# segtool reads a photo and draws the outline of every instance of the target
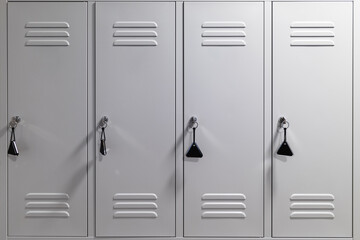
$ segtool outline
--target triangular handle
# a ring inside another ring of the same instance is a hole
[[[192,144],[188,150],[186,154],[186,157],[191,158],[202,158],[203,156],[203,154],[197,144],[195,142],[193,143]]]
[[[277,152],[278,155],[291,156],[293,156],[293,153],[291,149],[285,140],[280,147]]]
[[[191,158],[202,158],[203,156],[203,154],[198,146],[195,141],[195,137],[197,124],[196,127],[193,127],[193,142],[189,149],[188,150],[186,154],[186,157]]]
[[[106,142],[105,127],[102,127],[101,136],[100,148],[100,152],[103,156],[107,155]]]
[[[9,143],[8,154],[11,155],[18,156],[19,154],[19,153],[15,139],[15,127],[12,127],[11,130],[10,145]]]
[[[19,154],[19,152],[15,141],[10,141],[9,150],[8,148],[8,153],[9,155],[13,155],[18,156]]]

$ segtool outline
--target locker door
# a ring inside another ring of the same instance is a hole
[[[86,236],[87,228],[87,97],[86,18],[86,3],[9,2],[8,7],[8,116],[9,124],[14,116],[20,116],[21,120],[15,130],[19,156],[8,155],[8,227],[10,236]]]
[[[352,232],[352,3],[348,2],[339,3],[333,2],[321,3],[297,2],[287,3],[273,3],[273,132],[274,136],[273,145],[274,152],[273,167],[273,233],[275,237],[352,237]],[[282,156],[275,153],[283,140],[283,129],[279,129],[278,122],[280,117],[285,117],[290,125],[287,131],[287,141],[293,152],[294,156]]]
[[[187,121],[193,116],[198,117],[198,126],[196,130],[196,141],[203,154],[203,158],[195,158],[185,157],[184,193],[185,197],[185,236],[201,237],[261,237],[263,233],[263,91],[263,3],[258,2],[246,3],[204,3],[186,2],[184,11],[185,17],[184,27],[185,35],[184,51],[185,55],[184,83],[185,113],[185,154],[192,143],[193,131]]]
[[[105,130],[108,152],[106,156],[102,156],[99,152],[100,144],[100,130],[97,136],[97,146],[98,160],[96,164],[96,227],[98,236],[174,236],[175,232],[175,4],[168,2],[146,3],[142,2],[132,3],[96,3],[96,53],[97,121],[101,120],[103,116],[107,116],[109,120]]]

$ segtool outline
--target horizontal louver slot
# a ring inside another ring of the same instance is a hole
[[[156,22],[146,21],[117,21],[119,22],[115,22],[113,25],[114,28],[157,28],[158,26]]]
[[[113,199],[116,200],[129,200],[127,199],[134,200],[155,200],[157,199],[157,195],[152,193],[118,193],[116,194],[115,194]]]
[[[114,209],[157,209],[158,207],[156,203],[150,202],[118,202],[114,204]]]
[[[241,40],[205,40],[202,42],[202,46],[246,46],[246,45],[245,41]]]
[[[335,215],[333,213],[329,212],[292,212],[290,216],[291,219],[334,219],[335,217]]]
[[[291,33],[291,37],[333,37],[335,36],[334,32],[330,31],[292,31]]]
[[[246,26],[247,25],[243,22],[233,21],[212,21],[214,22],[208,21],[210,22],[205,22],[202,24],[202,28],[245,28]]]
[[[290,45],[293,46],[333,46],[335,45],[334,41],[328,40],[292,40]]]
[[[67,200],[69,199],[69,195],[65,193],[29,193],[26,195],[26,199],[39,199],[43,200],[52,199],[62,199]]]
[[[209,202],[202,204],[202,209],[246,209],[246,205],[244,203],[232,202],[216,202],[210,203],[212,202]]]
[[[114,214],[114,218],[157,218],[158,216],[156,212],[150,211],[116,211]]]
[[[246,35],[244,31],[205,31],[202,33],[202,37],[245,37]]]
[[[207,193],[202,196],[202,200],[245,200],[246,198],[247,197],[243,194],[231,193]]]
[[[157,33],[154,31],[115,31],[114,33],[114,37],[157,37]]]
[[[302,202],[304,203],[295,203],[291,204],[290,209],[319,209],[334,210],[334,204],[330,203],[308,203]]]
[[[26,33],[26,37],[68,37],[70,36],[68,32],[66,31],[29,31]]]
[[[70,45],[69,41],[65,40],[27,40],[25,44],[27,46],[68,46]]]
[[[70,27],[69,23],[65,22],[29,22],[24,26],[27,28],[68,28]]]
[[[238,212],[232,211],[234,212],[221,212],[219,211],[213,212],[206,211],[202,213],[202,217],[205,218],[246,218],[246,214],[243,212]]]
[[[65,209],[69,209],[70,207],[68,203],[64,202],[29,202],[26,204],[26,208],[30,208],[28,209],[35,208],[33,209],[42,208],[50,208]]]
[[[293,194],[292,196],[291,194],[290,200],[294,201],[299,200],[308,200],[312,201],[316,200],[326,200],[331,201],[335,200],[335,199],[334,195],[330,194]]]
[[[292,28],[334,28],[335,26],[333,22],[327,21],[294,21],[296,22],[292,22],[290,26]]]
[[[115,40],[113,44],[115,46],[157,46],[157,42],[154,40]]]
[[[36,217],[53,218],[68,218],[70,216],[68,212],[66,211],[29,211],[26,213],[26,217]]]

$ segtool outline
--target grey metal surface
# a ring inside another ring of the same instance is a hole
[[[352,3],[274,3],[273,14],[273,144],[274,154],[273,161],[273,233],[275,237],[352,237],[352,90]],[[278,129],[277,122],[280,116],[285,116],[290,125],[287,131],[287,140],[294,154],[291,158],[275,154],[283,139],[283,130]],[[298,32],[308,37],[298,37]],[[326,31],[326,36],[318,36]]]
[[[8,228],[10,236],[87,236],[87,114],[86,43],[86,3],[8,3],[9,22],[8,73],[8,122],[14,116],[21,116],[21,121],[16,128],[16,139],[20,155],[16,157],[8,155]],[[48,34],[54,31],[61,30],[68,32],[70,36],[50,37],[27,37],[26,32],[40,30]],[[36,46],[25,45],[30,40],[52,44],[40,44]],[[69,46],[59,46],[56,41],[67,41]],[[39,25],[32,25],[33,21]]]
[[[185,118],[184,141],[185,154],[192,141],[192,129],[187,129],[187,124],[191,116],[198,116],[198,125],[196,132],[196,141],[203,154],[203,158],[184,158],[184,229],[186,237],[261,237],[263,233],[263,3],[237,3],[185,3],[184,16],[184,104]],[[209,37],[205,32],[224,36],[222,37]],[[221,207],[213,208],[208,208],[210,203],[215,203]],[[245,37],[232,34],[242,32]],[[238,207],[234,208],[229,203],[234,203]]]
[[[108,152],[106,156],[97,155],[96,170],[96,236],[136,236],[140,237],[163,236],[175,236],[175,230],[175,3],[153,3],[96,3],[96,78],[97,108],[96,118],[99,122],[102,116],[108,116],[109,120],[106,130]],[[130,205],[140,202],[145,203],[149,206],[138,209],[123,206],[119,209],[120,203],[125,202]],[[133,37],[118,36],[117,32],[130,32],[140,33]],[[156,36],[146,36],[149,31],[156,32]],[[99,134],[96,135],[97,147],[99,147]]]

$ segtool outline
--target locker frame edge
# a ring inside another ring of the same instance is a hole
[[[88,162],[88,230],[87,237],[7,237],[7,197],[6,193],[7,181],[7,146],[8,142],[7,119],[7,0],[0,0],[0,129],[0,240],[13,240],[40,239],[54,240],[89,239],[110,240],[121,239],[126,240],[143,239],[145,238],[107,238],[95,237],[95,171],[94,162],[96,144],[91,126],[95,126],[95,57],[95,28],[95,1],[86,1],[88,5],[88,51],[87,55],[88,67]],[[271,146],[272,78],[272,68],[271,64],[272,56],[272,0],[263,0],[264,5],[264,122],[264,229],[264,239],[283,240],[324,240],[333,238],[272,238],[271,213],[271,195],[272,179],[271,172],[272,148],[266,150],[265,146]],[[183,70],[182,66],[183,40],[182,36],[183,24],[183,0],[170,1],[176,3],[176,55],[176,138],[178,146],[176,150],[176,226],[175,231],[176,237],[149,237],[148,240],[169,239],[178,239],[183,238],[183,165],[183,145],[181,132],[184,124],[183,113]],[[353,0],[353,7],[353,239],[360,240],[360,147],[356,147],[360,145],[360,67],[355,68],[360,62],[360,0]],[[248,240],[255,238],[208,238],[206,239],[219,240],[237,239]],[[186,237],[185,239],[194,240],[207,238],[196,238]],[[332,2],[336,0],[316,0],[323,2]],[[339,240],[347,240],[352,238],[335,238]],[[74,0],[61,0],[66,3]],[[54,0],[36,0],[40,1],[56,1]],[[300,0],[289,0],[285,2],[296,1]],[[304,0],[300,2],[306,2],[312,0]],[[350,0],[338,0],[340,2]]]

